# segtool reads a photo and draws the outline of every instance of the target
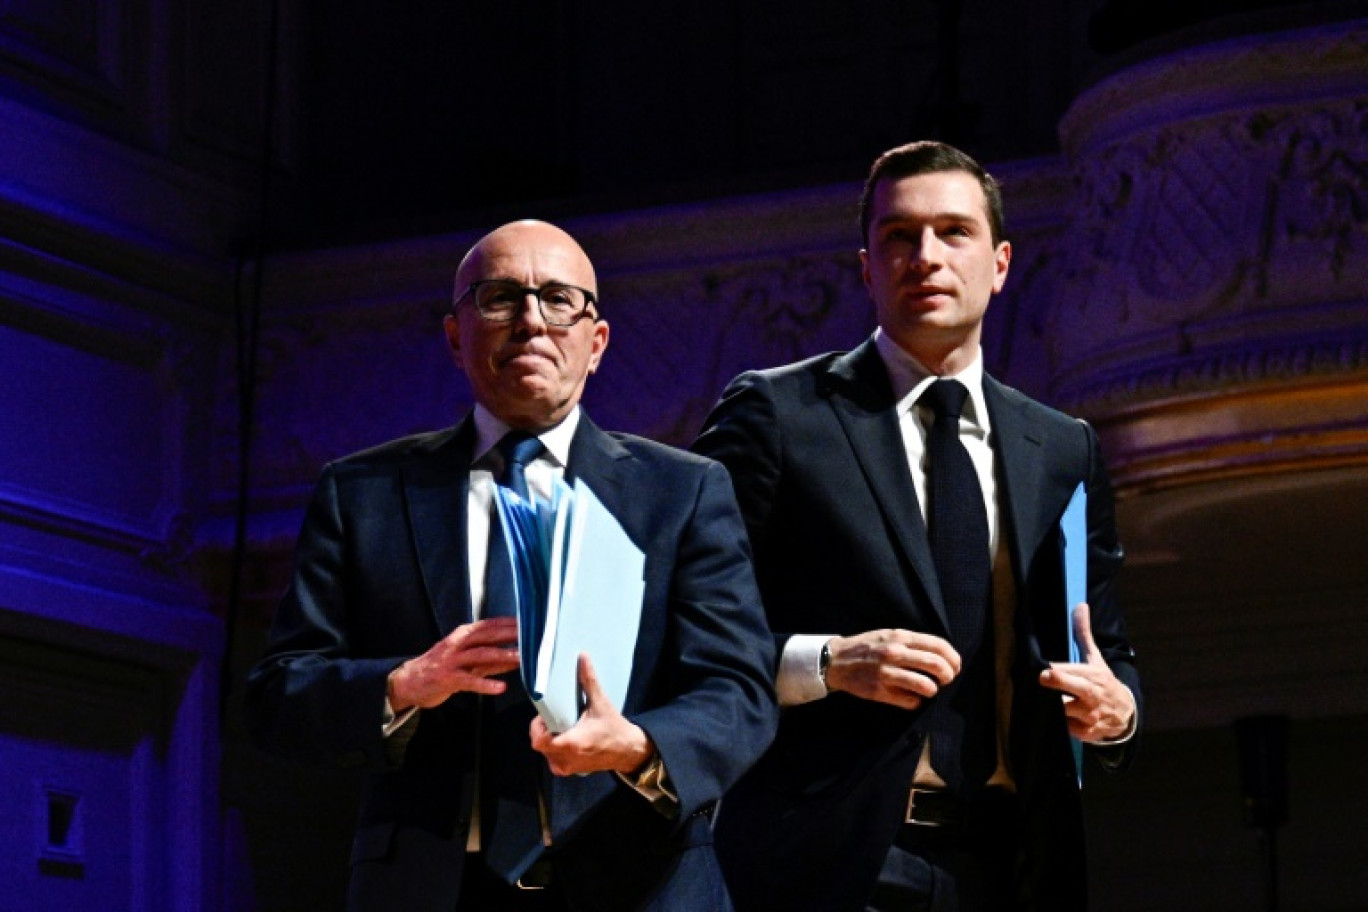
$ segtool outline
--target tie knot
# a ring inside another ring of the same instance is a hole
[[[938,379],[927,388],[920,398],[920,402],[930,408],[937,418],[948,418],[958,422],[969,394],[967,388],[957,380]]]
[[[538,438],[524,431],[514,430],[502,437],[495,447],[504,461],[502,485],[509,486],[512,479],[521,480],[525,467],[543,452],[544,446]],[[522,487],[515,481],[511,486]]]
[[[539,438],[524,431],[515,430],[509,432],[501,438],[496,447],[506,463],[515,462],[521,465],[525,466],[539,456],[544,448]]]

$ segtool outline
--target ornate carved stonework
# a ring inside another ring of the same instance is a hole
[[[1368,261],[1351,256],[1368,238],[1368,70],[1345,67],[1345,55],[1367,48],[1368,23],[1276,41],[1234,42],[1117,74],[1079,100],[1061,128],[1077,175],[1077,214],[1064,255],[1060,291],[1046,319],[1055,399],[1068,406],[1099,415],[1159,396],[1186,395],[1232,382],[1281,381],[1289,371],[1358,369],[1357,348],[1368,335],[1358,310],[1368,283]],[[1312,103],[1291,104],[1285,96],[1313,81],[1319,89]],[[1328,345],[1342,354],[1328,358],[1322,354]]]
[[[620,303],[609,316],[614,339],[589,401],[596,413],[620,427],[683,445],[690,441],[727,382],[744,370],[774,366],[833,349],[850,347],[872,329],[872,315],[859,278],[858,260],[852,253],[804,255],[643,277],[605,278]],[[651,394],[623,397],[627,389]]]
[[[1060,127],[1076,179],[1074,220],[1060,235],[1058,283],[1043,319],[1051,399],[1070,411],[1090,417],[1102,430],[1122,491],[1158,484],[1193,483],[1215,472],[1281,471],[1332,449],[1339,459],[1368,460],[1362,434],[1324,431],[1346,423],[1362,430],[1368,415],[1351,397],[1298,397],[1300,412],[1286,413],[1284,390],[1310,385],[1352,390],[1368,368],[1368,292],[1368,126],[1368,20],[1198,47],[1114,75],[1079,98]],[[1200,414],[1211,424],[1209,434],[1183,431]]]

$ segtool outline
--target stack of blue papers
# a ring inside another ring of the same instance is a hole
[[[1060,527],[1062,542],[1065,590],[1065,621],[1068,626],[1069,662],[1076,663],[1082,660],[1079,644],[1074,632],[1074,617],[1078,603],[1088,602],[1087,585],[1087,494],[1085,484],[1079,483],[1061,518]],[[1083,754],[1082,745],[1077,739],[1073,739],[1073,750],[1078,778],[1081,786]]]
[[[644,555],[590,488],[577,478],[572,487],[558,480],[549,501],[533,496],[529,502],[503,486],[495,486],[495,502],[514,576],[522,682],[550,731],[560,733],[573,725],[584,707],[577,671],[578,654],[589,654],[605,696],[621,711],[630,679],[644,588]]]

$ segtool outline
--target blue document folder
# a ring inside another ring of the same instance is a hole
[[[1088,601],[1087,586],[1087,562],[1088,552],[1087,529],[1087,494],[1085,484],[1080,483],[1073,494],[1064,512],[1060,522],[1065,589],[1065,618],[1070,662],[1081,662],[1081,653],[1078,641],[1074,634],[1074,617],[1077,604]],[[1080,785],[1082,780],[1082,744],[1074,738],[1073,748]]]
[[[562,732],[574,724],[584,707],[577,669],[579,653],[588,653],[605,695],[616,708],[622,708],[631,674],[644,588],[644,555],[589,487],[578,478],[572,487],[558,482],[550,503],[535,497],[531,504],[504,488],[495,488],[497,509],[515,571],[522,682],[550,731]]]

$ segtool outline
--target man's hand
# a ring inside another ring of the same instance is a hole
[[[654,745],[642,729],[622,716],[603,693],[588,655],[581,653],[578,660],[578,677],[587,699],[587,708],[572,727],[560,734],[551,733],[540,716],[535,717],[530,728],[532,747],[546,757],[551,771],[559,776],[607,771],[629,774],[642,767],[655,751]]]
[[[421,655],[407,661],[390,673],[388,685],[388,695],[393,712],[400,713],[413,706],[428,708],[439,705],[455,693],[465,691],[489,695],[501,694],[506,688],[507,682],[490,677],[518,669],[520,663],[517,647],[517,628],[515,618],[500,617],[480,620],[460,626]]]
[[[1136,709],[1134,698],[1130,691],[1113,673],[1102,657],[1091,634],[1089,606],[1080,602],[1074,613],[1074,636],[1079,645],[1082,661],[1078,663],[1052,663],[1051,668],[1041,673],[1040,684],[1062,692],[1069,729],[1073,736],[1085,742],[1098,743],[1120,738],[1130,729]]]
[[[826,674],[827,688],[831,691],[844,691],[860,698],[882,702],[907,709],[915,709],[955,678],[961,670],[961,657],[946,640],[932,635],[897,629],[882,629],[847,637],[834,637],[828,644],[830,660]]]

